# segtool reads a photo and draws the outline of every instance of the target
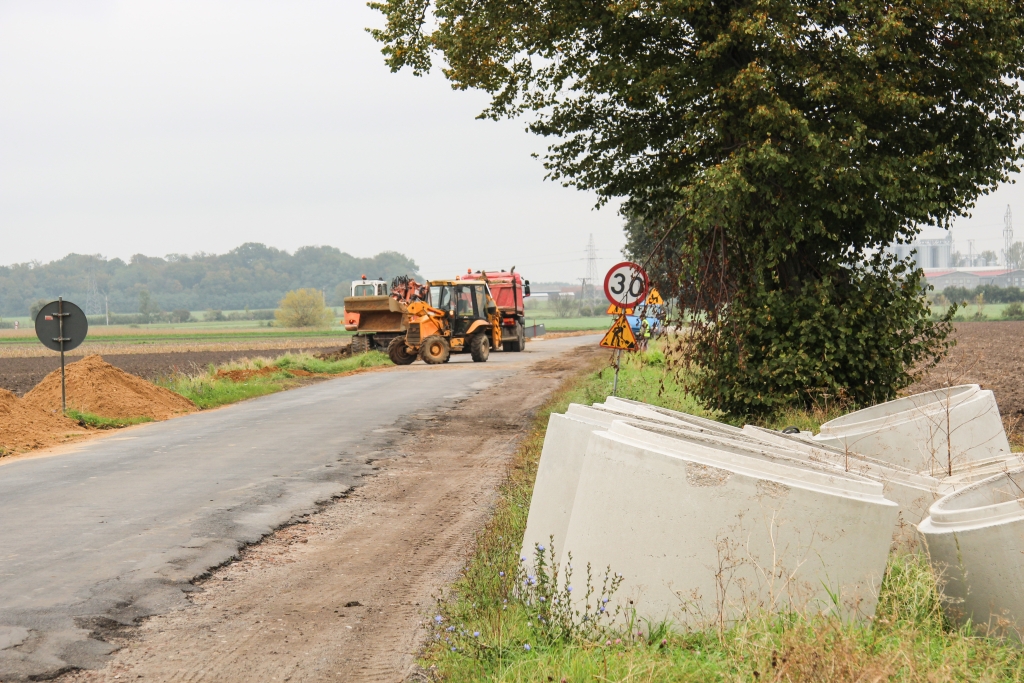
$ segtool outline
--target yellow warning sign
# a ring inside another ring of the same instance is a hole
[[[636,338],[624,314],[620,315],[613,324],[600,343],[602,347],[626,350],[635,350],[638,348]]]
[[[611,303],[606,311],[607,314],[616,316],[624,314],[630,315],[634,312],[632,308],[621,309],[623,308]]]
[[[660,305],[664,303],[664,301],[660,294],[655,288],[651,288],[650,292],[645,302],[650,305]]]

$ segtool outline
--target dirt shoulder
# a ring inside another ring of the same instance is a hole
[[[495,502],[496,492],[520,439],[528,432],[533,414],[569,377],[597,362],[602,354],[597,347],[574,350],[507,379],[395,440],[389,457],[374,461],[376,472],[351,493],[242,552],[240,559],[197,583],[189,608],[145,621],[139,628],[105,634],[105,638],[121,648],[102,670],[72,672],[59,679],[65,683],[121,680],[194,681],[402,681],[412,673],[435,598],[458,574]]]

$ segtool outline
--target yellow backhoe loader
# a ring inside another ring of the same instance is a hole
[[[485,281],[440,280],[428,282],[428,296],[426,301],[413,301],[407,305],[407,329],[405,335],[391,340],[388,349],[389,356],[396,365],[407,365],[419,358],[429,364],[447,363],[452,353],[470,353],[474,362],[484,362],[488,359],[490,350],[501,343],[502,334],[500,313]]]

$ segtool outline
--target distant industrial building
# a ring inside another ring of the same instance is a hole
[[[942,239],[925,239],[906,244],[895,244],[890,247],[891,251],[901,260],[911,258],[920,267],[924,269],[948,269],[954,266],[953,257],[954,251],[951,233]]]
[[[924,268],[924,272],[927,283],[940,292],[949,287],[960,287],[971,289],[984,285],[993,285],[999,287],[1015,287],[1024,288],[1024,269],[1009,269],[999,266],[992,267],[964,268]]]

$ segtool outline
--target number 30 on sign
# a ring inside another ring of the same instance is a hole
[[[612,267],[607,273],[604,283],[604,289],[607,299],[614,305],[624,308],[630,308],[642,302],[646,296],[649,288],[649,282],[647,274],[638,264],[630,262],[622,262]]]

